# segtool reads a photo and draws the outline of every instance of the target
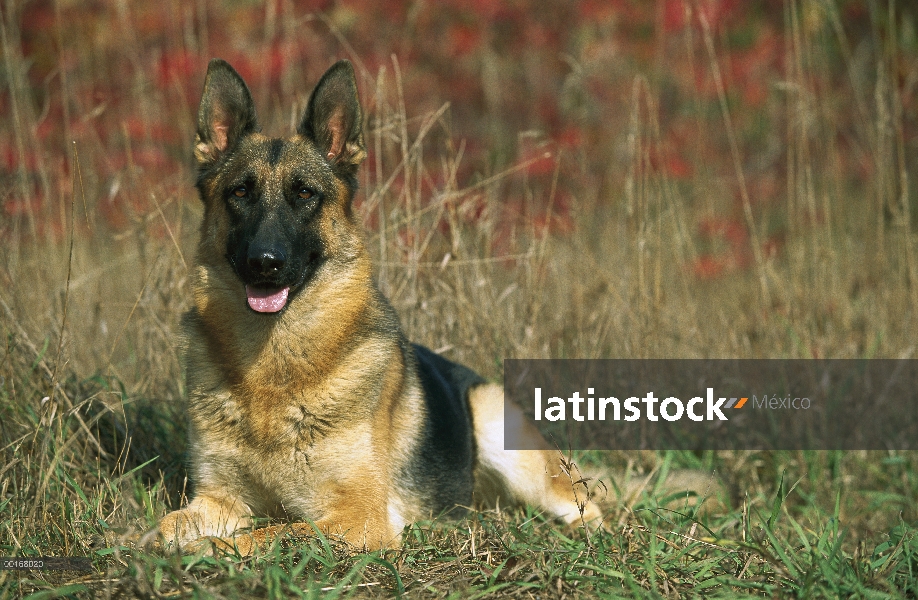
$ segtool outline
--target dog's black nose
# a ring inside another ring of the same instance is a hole
[[[264,277],[270,277],[276,275],[284,266],[286,261],[286,257],[283,252],[276,250],[271,251],[264,251],[252,253],[247,259],[247,263],[252,272]]]

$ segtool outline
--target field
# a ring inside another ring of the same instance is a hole
[[[94,572],[0,570],[0,597],[427,597],[484,598],[699,597],[914,598],[918,593],[918,456],[913,452],[574,452],[573,461],[605,482],[606,531],[566,530],[532,512],[490,511],[456,522],[424,522],[410,527],[400,550],[358,555],[329,538],[290,539],[252,558],[167,555],[133,548],[126,542],[192,494],[186,475],[179,318],[190,304],[188,281],[202,208],[194,190],[191,148],[204,70],[213,55],[229,60],[250,84],[265,132],[285,135],[300,116],[312,85],[336,58],[350,58],[357,70],[370,155],[362,169],[357,202],[379,281],[411,338],[498,381],[504,358],[915,358],[918,333],[918,74],[918,12],[908,3],[836,0],[712,0],[491,2],[322,1],[292,2],[1,0],[0,10],[0,551],[3,556],[91,556]],[[724,482],[726,506],[704,513],[675,502],[652,478],[683,467],[713,473]],[[647,479],[642,494],[623,498],[616,491]]]

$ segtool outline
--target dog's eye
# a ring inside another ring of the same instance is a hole
[[[239,198],[244,198],[248,193],[248,189],[244,186],[239,186],[232,191],[234,195]]]
[[[302,200],[309,200],[314,196],[314,192],[306,187],[301,187],[298,192],[298,198]]]

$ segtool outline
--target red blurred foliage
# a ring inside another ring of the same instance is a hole
[[[717,248],[699,256],[691,266],[693,273],[701,279],[713,279],[738,269],[745,269],[754,265],[754,255],[749,232],[745,224],[736,219],[708,218],[699,222],[698,229],[699,238],[705,245]],[[784,246],[784,235],[779,233],[768,236],[761,244],[762,256],[765,259],[775,258]]]
[[[714,251],[703,254],[697,258],[692,267],[694,274],[701,279],[713,279],[738,269],[746,268],[752,264],[752,257],[748,229],[740,222],[736,220],[716,218],[706,218],[699,223],[698,229],[701,240],[711,246],[720,247],[719,251]]]
[[[447,43],[450,53],[460,57],[468,55],[478,50],[482,43],[482,33],[481,29],[469,25],[465,25],[460,23],[450,28]]]
[[[143,140],[148,138],[152,141],[173,143],[183,141],[176,128],[168,124],[159,121],[145,120],[136,115],[131,115],[122,122],[123,131],[132,139],[137,140]]]
[[[746,51],[738,54],[731,62],[731,79],[739,89],[745,104],[751,108],[758,108],[764,103],[768,96],[768,81],[767,74],[777,72],[780,68],[781,54],[784,42],[770,27],[764,27],[759,33],[753,45]]]
[[[702,220],[699,224],[699,233],[702,239],[710,240],[718,238],[725,239],[733,248],[738,248],[746,244],[749,238],[748,231],[744,225],[735,220],[729,220],[717,218],[710,218]]]
[[[520,150],[520,156],[518,162],[526,165],[526,171],[528,175],[535,177],[541,177],[550,176],[554,173],[558,166],[557,160],[551,151],[545,147],[534,146],[527,144],[523,144]]]
[[[27,215],[30,213],[36,214],[40,214],[43,204],[43,200],[41,196],[36,194],[26,199],[16,198],[11,198],[6,201],[3,206],[3,211],[6,215],[11,217]]]
[[[574,229],[574,224],[570,213],[566,210],[560,209],[556,209],[552,214],[544,213],[536,215],[532,220],[534,229],[538,234],[543,235],[547,233],[566,235],[572,233]]]
[[[174,49],[166,52],[160,58],[156,73],[156,83],[161,88],[168,88],[174,85],[182,86],[188,81],[198,77],[201,67],[199,58],[189,51],[182,49]]]
[[[663,174],[671,179],[680,180],[689,179],[693,173],[693,167],[689,162],[680,156],[671,152],[667,152],[662,148],[654,148],[650,155],[650,165],[654,172]]]
[[[7,141],[0,141],[0,159],[2,159],[2,164],[7,171],[13,171],[21,167],[30,172],[36,171],[38,167],[38,156],[34,150],[25,149],[22,155],[14,145]]]
[[[715,257],[711,255],[703,255],[698,257],[692,266],[692,271],[694,275],[700,279],[709,280],[717,278],[724,274],[727,270],[727,260],[722,257]]]
[[[578,0],[481,0],[420,3],[409,0],[307,0],[303,2],[229,3],[207,0],[181,5],[150,1],[62,3],[34,0],[4,19],[19,22],[19,50],[28,66],[23,72],[38,116],[33,132],[16,142],[8,119],[0,124],[0,181],[36,181],[39,168],[70,163],[74,149],[68,136],[82,144],[101,144],[105,151],[83,159],[82,168],[114,191],[94,201],[105,222],[117,230],[152,212],[149,188],[171,182],[187,163],[194,116],[208,59],[215,56],[229,60],[253,89],[261,116],[303,100],[310,86],[332,61],[346,56],[355,62],[365,104],[379,106],[393,100],[375,97],[374,81],[383,67],[390,87],[397,60],[407,114],[414,118],[450,102],[448,134],[465,145],[457,179],[460,187],[523,164],[503,185],[499,221],[508,236],[516,228],[566,235],[574,229],[573,206],[603,185],[612,190],[605,201],[616,202],[628,167],[621,148],[630,133],[640,135],[652,177],[666,177],[679,187],[702,171],[727,181],[736,177],[720,114],[718,87],[704,41],[702,18],[710,28],[744,164],[763,153],[762,131],[786,125],[771,122],[775,83],[788,79],[783,1],[775,0]],[[737,212],[698,223],[698,242],[718,248],[689,266],[698,277],[711,278],[751,265],[750,239]],[[780,170],[748,179],[749,196],[755,213],[780,210],[778,198],[787,185]],[[854,180],[867,178],[877,165],[856,143],[842,139],[840,161]],[[34,199],[7,197],[2,208],[8,219],[20,219],[44,206],[40,193],[57,198],[68,194],[37,190]],[[438,152],[424,152],[429,163],[422,188],[430,201],[443,186]],[[846,25],[869,18],[862,2],[842,0],[839,7]],[[460,218],[472,222],[494,217],[480,198],[463,207]],[[847,72],[811,74],[814,87],[828,89]],[[636,73],[646,81],[653,109],[634,96]],[[776,231],[762,244],[766,257],[781,251],[782,232]],[[13,101],[7,88],[0,91],[0,112],[11,115]],[[404,198],[401,176],[388,191],[391,198]],[[912,106],[918,99],[906,92],[902,103]],[[636,133],[630,113],[641,113]]]

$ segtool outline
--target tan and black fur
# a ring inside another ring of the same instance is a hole
[[[194,148],[204,214],[193,280],[193,308],[185,318],[190,430],[190,471],[196,494],[187,507],[164,516],[159,528],[166,543],[188,549],[204,536],[219,538],[245,552],[273,538],[279,527],[244,533],[254,517],[271,517],[291,523],[294,531],[312,533],[312,525],[364,549],[397,545],[405,524],[478,503],[529,503],[567,522],[596,519],[600,514],[581,491],[579,500],[554,451],[516,452],[503,450],[503,392],[471,371],[406,340],[395,313],[374,283],[370,260],[352,206],[358,166],[366,156],[361,130],[362,118],[353,70],[346,60],[334,64],[316,85],[296,134],[284,140],[261,135],[251,97],[243,79],[224,61],[212,60],[207,73]]]

